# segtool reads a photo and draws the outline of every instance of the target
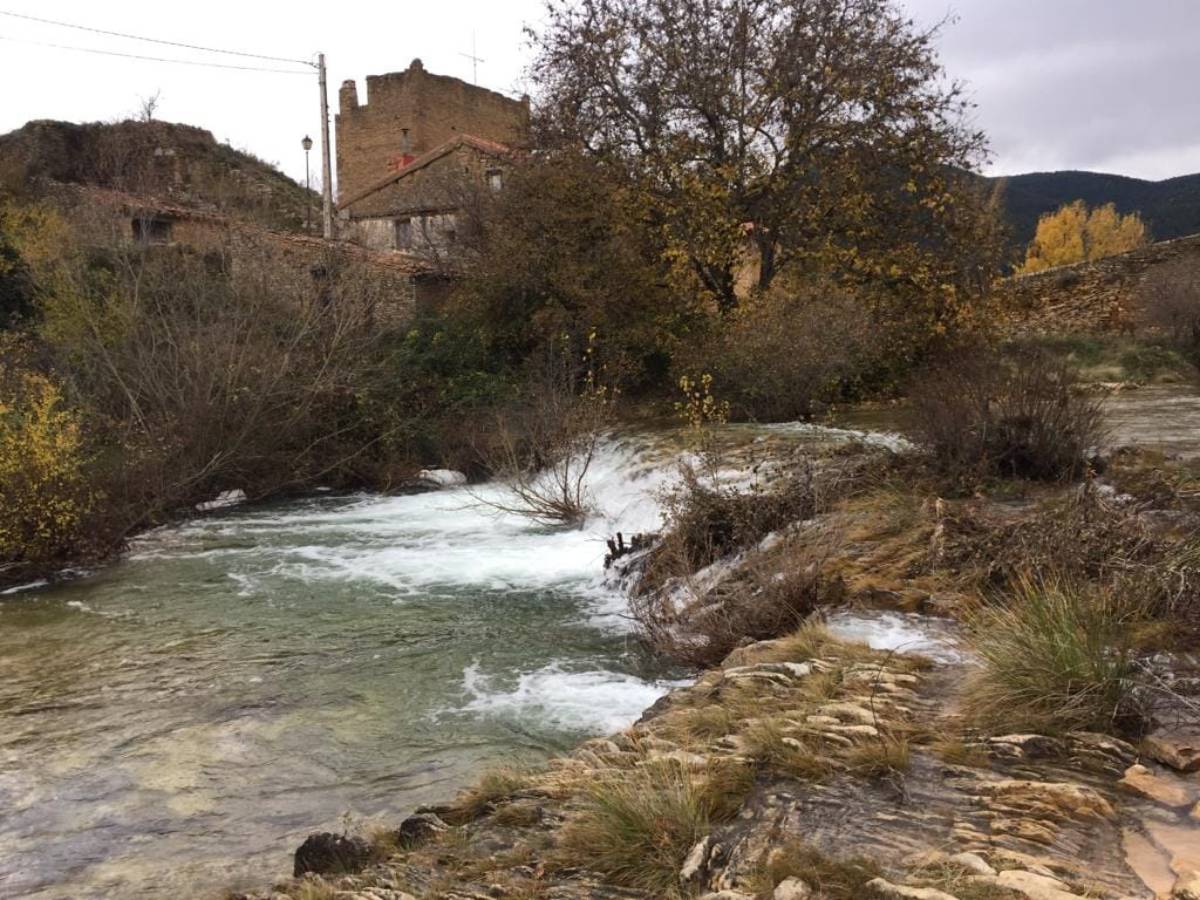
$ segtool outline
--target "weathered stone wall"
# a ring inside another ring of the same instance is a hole
[[[367,77],[367,102],[360,105],[356,83],[344,81],[339,94],[339,112],[336,118],[338,190],[340,199],[355,195],[403,165],[404,161],[423,154],[461,134],[469,134],[511,146],[524,146],[529,126],[529,99],[514,100],[496,92],[449,77],[427,73],[418,59],[404,72]]]
[[[1036,274],[1015,276],[1004,280],[996,287],[996,296],[1010,323],[1010,332],[1017,335],[1130,331],[1137,325],[1137,293],[1148,272],[1165,263],[1183,257],[1200,258],[1200,234],[1157,243],[1123,254],[1091,262],[1053,268]]]
[[[498,156],[483,152],[465,143],[446,155],[415,171],[408,172],[394,182],[349,203],[342,213],[352,219],[408,215],[421,212],[459,209],[469,202],[469,193],[487,185],[488,172],[503,171],[507,166]]]
[[[351,243],[272,231],[222,215],[169,205],[153,199],[100,189],[63,186],[54,197],[84,238],[104,247],[136,241],[140,225],[144,233],[150,222],[164,223],[164,228],[150,242],[223,256],[233,277],[267,266],[274,285],[299,297],[312,296],[327,272],[349,272],[355,286],[347,294],[370,306],[372,316],[378,323],[401,323],[411,318],[418,305],[442,297],[441,278],[425,263],[408,254],[380,253]]]

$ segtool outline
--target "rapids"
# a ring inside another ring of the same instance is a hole
[[[625,727],[672,685],[671,676],[640,657],[629,640],[622,595],[602,579],[606,536],[658,527],[657,490],[671,470],[661,450],[625,442],[604,446],[588,481],[600,513],[579,530],[550,530],[477,502],[498,497],[498,486],[389,497],[321,495],[276,505],[233,509],[144,535],[120,563],[55,587],[34,585],[0,599],[0,896],[64,897],[210,895],[238,881],[256,885],[286,871],[290,852],[308,832],[405,814],[420,803],[446,798],[488,765],[537,759],[580,738]]]

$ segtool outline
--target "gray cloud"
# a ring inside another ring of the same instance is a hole
[[[1200,0],[898,0],[925,26],[953,13],[958,21],[946,26],[938,42],[948,73],[967,82],[978,107],[975,121],[990,134],[995,173],[1067,168],[1095,169],[1155,178],[1200,171],[1200,93],[1194,87],[1200,37]],[[5,4],[43,16],[190,42],[303,58],[320,48],[329,54],[334,92],[342,79],[404,69],[416,55],[433,71],[470,78],[471,66],[464,56],[477,32],[481,83],[497,89],[519,93],[528,52],[520,29],[541,17],[541,0],[443,0],[437,4],[362,5],[333,10],[316,0],[294,0],[283,13],[278,4],[210,0],[202,7],[133,0],[101,7],[88,0],[43,0]],[[15,128],[32,118],[106,119],[130,113],[140,97],[162,89],[162,116],[202,126],[304,177],[300,136],[318,133],[315,86],[310,78],[188,67],[61,51],[31,42],[63,43],[135,53],[213,59],[171,49],[7,19],[0,26],[0,73],[13,88],[0,106],[0,132]]]
[[[1200,171],[1200,93],[1195,90],[1197,43],[1200,38],[1200,4],[1186,0],[1007,0],[957,0],[951,7],[943,0],[905,0],[916,21],[928,25],[952,15],[940,34],[939,47],[949,76],[965,81],[977,105],[976,121],[989,135],[994,158],[990,172],[1003,173],[1070,168],[1117,172],[1151,179]]]

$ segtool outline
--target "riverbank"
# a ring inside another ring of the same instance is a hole
[[[707,897],[721,900],[894,897],[939,900],[1193,897],[1200,865],[1200,765],[1194,606],[1127,619],[1132,682],[1146,718],[1134,728],[1117,721],[1081,728],[1053,715],[1032,728],[1038,709],[1014,707],[990,718],[979,714],[978,682],[989,672],[996,633],[983,630],[979,614],[996,602],[991,593],[1017,570],[1080,565],[1098,585],[1128,564],[1121,578],[1166,574],[1166,562],[1144,548],[1181,546],[1195,530],[1194,467],[1142,451],[1125,451],[1105,460],[1105,472],[1080,487],[1001,482],[974,496],[946,499],[908,458],[875,457],[875,475],[806,522],[739,551],[735,560],[692,580],[682,607],[689,622],[810,569],[815,542],[825,547],[820,569],[841,610],[826,627],[811,621],[775,640],[747,641],[688,686],[671,692],[629,729],[586,743],[541,769],[491,772],[452,803],[427,807],[394,828],[331,845],[317,837],[297,859],[298,871],[332,869],[324,878],[312,872],[253,897],[404,899],[408,897]]]

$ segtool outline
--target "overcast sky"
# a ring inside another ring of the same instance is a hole
[[[1200,95],[1195,81],[1200,41],[1200,1],[1182,0],[902,0],[920,24],[952,16],[938,43],[949,74],[968,83],[979,124],[990,136],[993,158],[987,172],[998,174],[1071,168],[1111,172],[1155,179],[1200,171]],[[471,79],[474,33],[481,85],[519,95],[529,53],[522,26],[540,21],[542,0],[443,0],[431,3],[277,3],[219,0],[190,4],[127,0],[101,4],[77,0],[0,0],[0,10],[182,42],[304,60],[323,50],[329,59],[331,103],[342,80],[365,76],[404,69],[413,57],[421,57],[430,71]],[[0,71],[5,89],[0,106],[0,133],[33,119],[108,120],[133,114],[142,98],[160,91],[159,118],[194,124],[303,178],[302,136],[319,134],[316,78],[311,76],[217,69],[120,58],[44,46],[54,44],[154,56],[295,69],[303,66],[210,55],[35,23],[0,15]]]

